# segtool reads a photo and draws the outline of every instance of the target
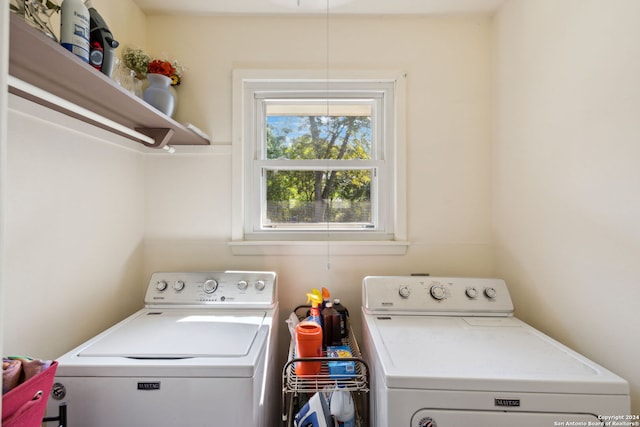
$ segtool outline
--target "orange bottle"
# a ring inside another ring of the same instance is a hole
[[[322,328],[316,322],[308,321],[301,321],[296,327],[296,358],[315,357],[322,357]],[[297,361],[295,364],[296,375],[303,376],[317,375],[321,369],[321,362],[307,362]]]
[[[298,324],[295,329],[296,339],[295,358],[315,357],[323,357],[323,332],[320,323],[320,314],[318,306],[321,301],[321,297],[311,294],[307,294],[312,304],[311,315],[306,319]],[[309,362],[297,361],[295,365],[296,376],[306,376],[317,375],[321,369],[321,362]]]

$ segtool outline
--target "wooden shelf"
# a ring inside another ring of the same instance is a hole
[[[9,92],[66,114],[141,143],[149,147],[160,148],[169,143],[173,145],[210,145],[209,140],[193,132],[121,87],[112,80],[83,61],[38,30],[30,26],[21,16],[10,13],[10,35],[9,74],[28,85],[9,84]],[[153,142],[135,137],[136,132],[148,136]],[[43,96],[41,91],[28,89],[31,85],[55,97]],[[65,102],[56,102],[57,97],[81,108],[73,108]],[[83,109],[94,114],[82,114]],[[129,129],[135,132],[125,132]]]

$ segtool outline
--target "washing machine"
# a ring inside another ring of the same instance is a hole
[[[371,411],[372,425],[378,427],[540,427],[613,425],[605,422],[630,415],[629,385],[625,380],[516,318],[506,283],[499,279],[408,276],[370,276],[363,279],[363,352],[371,368]]]
[[[68,425],[80,427],[164,427],[259,426],[270,427],[278,424],[279,369],[277,365],[276,344],[278,316],[277,277],[273,272],[224,271],[220,272],[160,272],[152,274],[146,291],[144,308],[57,359],[58,366],[47,413],[57,413],[58,404],[66,403]]]

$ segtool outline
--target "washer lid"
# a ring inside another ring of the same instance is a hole
[[[242,357],[248,354],[266,317],[266,311],[227,311],[185,310],[173,309],[159,310],[145,309],[113,328],[106,331],[96,340],[79,352],[78,357],[123,357],[145,359],[159,359],[209,357]]]
[[[629,389],[626,381],[515,318],[492,317],[383,316],[364,315],[372,341],[382,365],[388,387],[392,388],[537,392],[616,394],[629,394]]]

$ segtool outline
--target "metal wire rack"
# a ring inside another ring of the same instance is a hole
[[[352,355],[350,358],[340,358],[340,361],[353,361],[355,366],[355,373],[347,376],[333,376],[329,374],[328,362],[337,360],[327,356],[325,351],[323,357],[305,358],[297,358],[295,354],[295,346],[293,341],[290,342],[288,358],[283,369],[282,386],[282,416],[283,426],[288,427],[293,426],[293,421],[295,414],[314,393],[329,391],[339,387],[352,393],[356,408],[356,425],[360,427],[368,427],[369,401],[369,367],[363,358],[352,330],[349,330],[348,338],[343,339],[342,344],[349,347]],[[300,376],[295,373],[295,362],[321,362],[321,370],[317,375],[305,376]],[[304,317],[298,314],[299,310],[310,308],[306,305],[295,307],[294,312],[300,318]]]

